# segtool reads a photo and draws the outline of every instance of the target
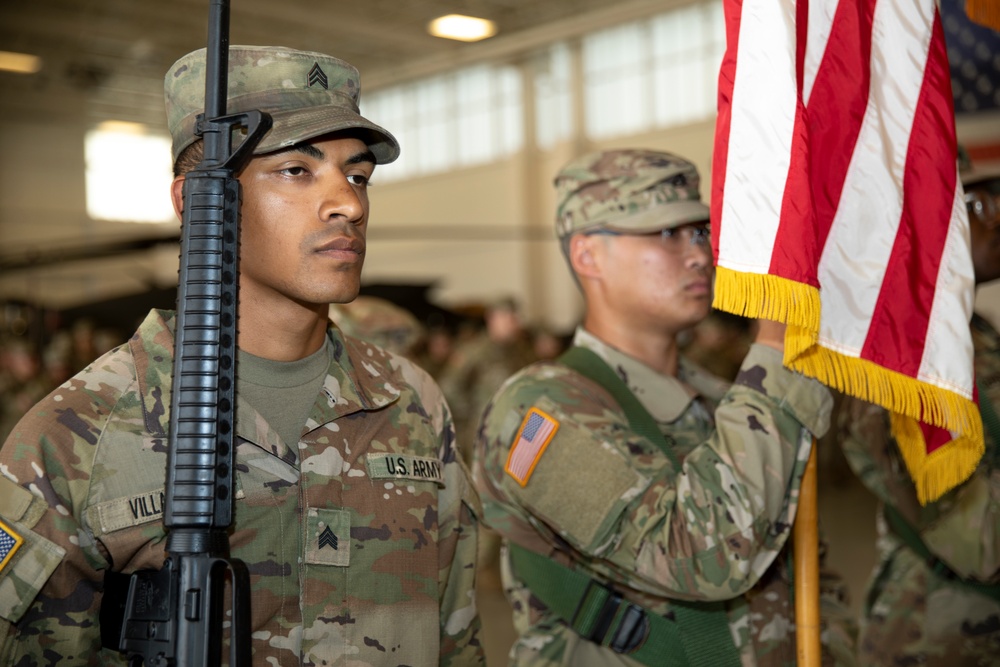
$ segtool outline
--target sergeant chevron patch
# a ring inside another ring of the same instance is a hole
[[[22,537],[0,520],[0,572],[8,564],[24,541]]]
[[[549,443],[559,427],[559,422],[547,414],[536,408],[531,408],[524,419],[509,453],[505,467],[505,471],[519,483],[522,487],[526,486],[537,464]]]
[[[305,560],[307,564],[346,567],[350,566],[351,540],[351,514],[349,510],[311,507],[307,509],[307,542],[305,546]]]

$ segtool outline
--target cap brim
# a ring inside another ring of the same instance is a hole
[[[710,215],[710,208],[699,201],[677,201],[663,204],[633,215],[594,226],[619,231],[643,233],[678,227],[683,225],[709,221]]]
[[[996,180],[1000,180],[1000,165],[984,168],[973,168],[960,176],[964,188],[966,188],[981,184],[985,182]]]
[[[272,127],[255,149],[254,154],[270,153],[329,133],[347,130],[360,130],[360,136],[375,156],[378,164],[386,164],[398,159],[400,150],[397,140],[386,130],[357,114],[345,109],[331,106],[320,106],[312,108],[272,113]]]

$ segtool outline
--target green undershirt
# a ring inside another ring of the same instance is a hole
[[[302,434],[303,428],[326,376],[331,356],[332,343],[327,337],[326,344],[316,352],[302,359],[290,362],[282,362],[265,359],[240,350],[237,359],[237,386],[239,394],[260,413],[287,446],[295,448]]]

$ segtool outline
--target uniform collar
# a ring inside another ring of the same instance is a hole
[[[576,329],[573,344],[590,349],[599,356],[616,372],[655,420],[662,423],[670,423],[679,419],[699,393],[695,388],[675,377],[659,373],[636,359],[617,349],[580,327]]]
[[[380,409],[398,400],[404,381],[400,372],[390,362],[392,355],[381,348],[356,338],[347,336],[331,322],[327,334],[333,347],[327,376],[307,423],[309,429],[316,428],[337,418],[360,411],[367,411]]]
[[[307,421],[307,429],[312,430],[346,415],[361,411],[378,410],[398,400],[404,381],[400,371],[391,364],[389,353],[368,343],[347,337],[331,323],[327,333],[333,347],[327,377]],[[154,309],[147,316],[129,342],[136,367],[136,372],[146,429],[151,433],[164,436],[168,433],[169,421],[168,413],[172,382],[175,312]],[[237,400],[237,432],[240,437],[283,459],[295,460],[295,453],[287,448],[257,411],[238,395]]]

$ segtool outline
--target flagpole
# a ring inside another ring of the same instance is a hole
[[[820,643],[818,530],[816,451],[818,442],[814,439],[801,484],[798,509],[793,531],[795,602],[798,667],[819,667],[821,662]]]

